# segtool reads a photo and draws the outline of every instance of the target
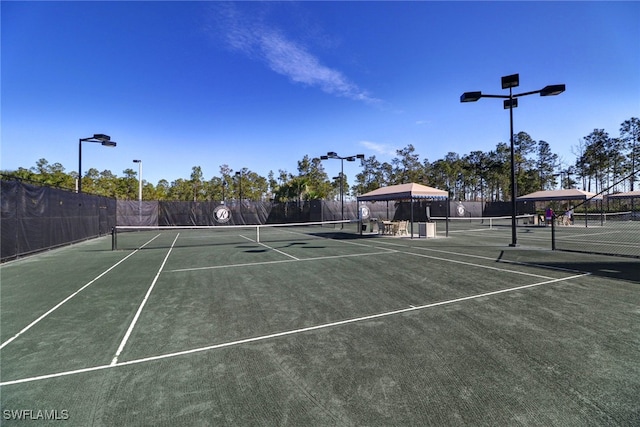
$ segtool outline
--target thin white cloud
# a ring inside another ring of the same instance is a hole
[[[255,20],[249,20],[238,14],[237,9],[229,9],[226,16],[224,33],[226,41],[229,47],[250,57],[264,62],[273,71],[288,78],[293,82],[319,88],[326,93],[371,104],[380,104],[380,100],[373,97],[367,92],[351,81],[338,70],[323,65],[317,57],[312,54],[301,44],[289,38],[280,31]]]
[[[369,150],[381,155],[386,156],[396,156],[397,154],[395,148],[390,146],[391,145],[384,144],[368,141],[360,141],[360,145],[361,145]]]

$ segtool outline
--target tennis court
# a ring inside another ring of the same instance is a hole
[[[640,263],[633,259],[551,251],[548,227],[519,228],[519,247],[509,248],[510,227],[487,227],[453,230],[449,238],[419,239],[359,235],[355,224],[309,227],[254,230],[157,229],[119,234],[117,251],[108,236],[1,265],[1,396],[3,425],[31,425],[51,418],[67,425],[538,425],[640,425]]]

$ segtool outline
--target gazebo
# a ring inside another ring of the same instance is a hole
[[[602,196],[591,192],[577,189],[563,189],[561,190],[549,190],[537,191],[517,198],[518,201],[577,201],[598,200],[602,200]]]
[[[530,201],[534,202],[539,201],[565,201],[569,202],[574,201],[578,201],[585,206],[585,227],[587,224],[587,214],[586,203],[592,200],[601,201],[604,199],[601,195],[583,190],[575,189],[562,189],[560,190],[542,190],[518,197],[517,198],[518,201]]]
[[[616,200],[623,199],[630,199],[631,205],[632,215],[636,216],[635,215],[635,212],[636,208],[634,203],[635,199],[640,199],[640,191],[637,190],[633,191],[619,193],[607,195],[607,199],[612,199]]]
[[[607,195],[607,198],[617,199],[628,198],[632,199],[635,198],[640,198],[640,191],[636,190],[637,191],[632,191]]]
[[[411,237],[413,237],[413,226],[414,222],[413,211],[413,204],[415,200],[448,200],[449,196],[447,191],[415,183],[409,183],[382,187],[357,197],[357,202],[372,201],[386,201],[411,200]],[[447,210],[447,236],[448,234],[448,208]]]

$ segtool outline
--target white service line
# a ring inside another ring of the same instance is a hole
[[[98,280],[137,252],[161,235],[158,234],[139,248],[135,250],[122,259],[76,291],[63,300],[52,308],[50,309],[24,328],[15,335],[0,345],[0,349],[4,348],[7,345],[34,326],[64,304],[86,288]]]
[[[272,264],[276,264],[298,262],[318,261],[319,260],[342,258],[355,257],[364,257],[368,256],[389,254],[399,252],[395,250],[384,248],[377,248],[385,250],[382,252],[375,252],[354,254],[326,256],[300,259],[290,259],[248,263],[230,264],[214,266],[198,267],[170,270],[165,273],[172,273],[187,272],[203,270],[221,269],[243,267],[267,265]]]
[[[0,386],[4,386],[18,384],[94,371],[116,367],[133,365],[202,352],[244,344],[256,342],[318,330],[369,320],[401,314],[480,298],[521,290],[574,279],[590,275],[586,273],[563,278],[559,278],[522,286],[494,291],[433,303],[401,309],[365,316],[308,327],[239,340],[161,355],[148,357],[109,365],[104,365],[45,375],[8,381],[0,382]]]
[[[118,348],[112,360],[111,364],[112,366],[116,364],[119,356],[123,350],[144,307],[169,257],[180,234],[179,232],[175,238],[160,267],[135,315]]]

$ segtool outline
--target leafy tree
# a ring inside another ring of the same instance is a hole
[[[452,199],[500,201],[510,200],[511,161],[509,144],[501,142],[490,152],[476,151],[462,155],[452,152],[433,162],[421,161],[412,144],[396,151],[396,156],[389,162],[381,162],[373,156],[362,160],[362,168],[356,176],[354,185],[350,186],[344,175],[344,195],[362,194],[383,186],[411,182],[417,182],[449,190]],[[541,189],[555,188],[560,175],[562,188],[571,188],[581,180],[582,188],[598,191],[609,187],[638,168],[640,156],[640,119],[633,117],[620,124],[619,137],[612,137],[603,129],[596,129],[578,142],[575,163],[555,173],[561,163],[546,141],[535,141],[526,131],[514,134],[515,165],[518,193],[522,194]],[[188,201],[238,199],[241,185],[243,200],[309,200],[319,198],[338,198],[340,177],[329,179],[319,158],[305,157],[297,163],[297,173],[293,175],[280,168],[277,175],[270,171],[267,179],[245,168],[237,172],[225,165],[220,166],[220,175],[205,181],[200,165],[193,167],[189,179],[180,178],[170,183],[163,179],[155,186],[149,182],[143,181],[143,199],[148,200],[181,200]],[[82,178],[84,192],[122,199],[137,199],[138,182],[134,169],[126,169],[120,178],[108,170],[100,172],[92,167]],[[21,167],[13,171],[2,171],[3,176],[8,175],[40,184],[75,190],[78,173],[74,171],[67,173],[62,165],[41,158],[29,169]],[[638,176],[633,174],[624,186],[634,189]]]
[[[305,200],[320,199],[327,197],[331,189],[330,185],[328,185],[328,176],[325,171],[321,161],[319,158],[314,158],[310,159],[306,154],[301,161],[298,161],[298,173],[299,177],[304,177],[301,183],[304,183],[305,193],[301,198]]]
[[[192,166],[192,172],[190,178],[190,183],[193,188],[193,200],[194,202],[205,198],[206,190],[203,184],[203,174],[201,166]]]
[[[275,178],[274,173],[271,169],[268,174],[267,181],[269,192],[270,199],[272,199],[274,196],[278,186],[278,184]]]
[[[626,171],[632,172],[630,179],[630,190],[634,192],[634,184],[637,179],[637,175],[634,172],[638,170],[638,166],[640,163],[640,119],[633,117],[621,123],[620,130],[620,139],[622,140],[624,149],[628,151],[626,166]]]
[[[538,146],[536,167],[539,173],[539,185],[538,189],[545,190],[555,189],[556,183],[554,172],[554,166],[558,161],[558,155],[553,153],[552,152],[549,144],[545,141],[539,141]]]
[[[94,193],[108,197],[117,198],[118,195],[117,190],[117,177],[109,170],[103,170],[99,175],[95,183],[95,189]],[[85,188],[84,185],[83,183],[83,188]]]
[[[64,172],[65,170],[62,164],[58,163],[50,164],[46,159],[42,158],[36,162],[36,167],[32,170],[39,176],[38,181],[45,185],[66,188],[74,188],[74,182],[72,177]]]
[[[595,183],[595,193],[599,192],[598,188],[603,188],[609,166],[609,158],[611,154],[611,147],[609,135],[602,129],[593,129],[595,130],[585,137],[584,136],[585,148],[582,158],[578,160],[583,164],[583,167],[586,172],[588,181],[587,191],[592,191],[591,184],[593,179]]]
[[[424,179],[424,172],[421,164],[419,160],[419,155],[415,153],[415,147],[411,143],[407,147],[397,150],[396,153],[399,157],[393,159],[392,162],[394,169],[395,184],[399,184],[415,182],[422,182]]]
[[[363,194],[374,190],[380,187],[383,183],[383,174],[381,170],[381,165],[374,155],[368,158],[362,159],[362,171],[356,175],[356,182],[353,189],[357,194]]]
[[[123,171],[124,177],[118,179],[117,192],[117,197],[120,199],[133,200],[137,199],[138,191],[138,182],[137,175],[136,171],[130,168],[128,168]]]
[[[161,179],[155,188],[155,193],[156,197],[151,197],[147,198],[145,194],[143,188],[143,198],[146,200],[151,200],[155,199],[160,200],[167,200],[169,195],[170,189],[169,182],[165,179]]]

